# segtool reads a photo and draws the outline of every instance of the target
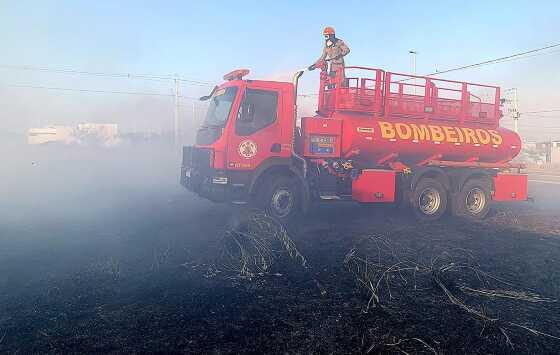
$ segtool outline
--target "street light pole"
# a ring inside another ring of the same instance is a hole
[[[413,55],[412,56],[412,65],[413,75],[416,76],[416,56],[418,53],[418,52],[413,50],[409,50],[409,54]],[[416,78],[414,78],[413,94],[416,95]]]
[[[179,101],[178,103],[179,95],[179,80],[175,79],[174,80],[175,84],[174,109],[174,144],[176,148],[179,144]]]

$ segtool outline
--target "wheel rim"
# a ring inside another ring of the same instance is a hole
[[[292,193],[287,189],[279,189],[274,192],[271,202],[271,206],[275,214],[279,217],[285,217],[291,212],[294,202],[294,198]]]
[[[432,215],[436,213],[440,209],[441,203],[441,197],[439,192],[435,188],[428,187],[421,191],[418,198],[418,205],[421,212],[426,215]]]
[[[467,210],[472,214],[477,214],[481,212],[485,208],[486,204],[486,196],[483,190],[479,188],[473,188],[467,194],[465,202]]]

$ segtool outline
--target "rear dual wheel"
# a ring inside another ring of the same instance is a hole
[[[488,179],[480,178],[472,178],[465,183],[459,192],[453,195],[450,200],[452,213],[458,217],[474,220],[479,220],[485,218],[489,212],[491,199],[490,186]],[[438,219],[445,213],[447,208],[448,194],[445,186],[435,179],[429,178],[423,178],[416,186],[412,192],[410,202],[415,214],[420,220],[429,221],[434,221]]]
[[[411,195],[410,204],[417,218],[424,221],[434,221],[438,219],[446,212],[447,206],[447,192],[444,186],[438,180],[431,178],[422,178],[416,185]]]
[[[491,195],[490,192],[490,184],[488,180],[483,178],[473,178],[468,180],[454,197],[452,204],[453,213],[455,216],[469,219],[478,220],[482,219],[487,216],[490,206]]]

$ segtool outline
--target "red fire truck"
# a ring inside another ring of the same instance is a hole
[[[362,203],[395,203],[411,208],[421,220],[436,220],[449,211],[456,216],[479,219],[487,215],[491,201],[522,201],[527,199],[527,176],[521,173],[522,166],[510,162],[521,150],[521,140],[517,134],[500,126],[500,87],[391,72],[367,67],[347,67],[345,76],[341,71],[333,75],[323,65],[321,69],[317,114],[312,117],[297,118],[297,96],[298,82],[304,71],[297,72],[292,83],[244,79],[249,70],[236,70],[224,76],[225,82],[201,100],[210,100],[207,115],[197,134],[195,146],[184,146],[180,184],[211,201],[258,205],[279,220],[287,220],[306,211],[317,201],[353,200]]]

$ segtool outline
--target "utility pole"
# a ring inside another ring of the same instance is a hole
[[[504,99],[504,101],[508,103],[508,113],[510,114],[514,121],[514,130],[517,134],[518,132],[518,123],[520,116],[518,98],[517,88],[510,88],[505,91],[505,92],[514,94],[512,99]]]
[[[195,104],[193,101],[192,106],[192,119],[191,117],[189,128],[189,140],[192,141],[192,136],[190,136],[191,133],[190,132],[193,132],[193,127],[197,127],[196,114],[195,108]]]
[[[412,56],[412,65],[413,75],[416,76],[416,56],[418,53],[418,52],[413,50],[409,50],[409,54],[413,55]],[[416,95],[416,78],[414,78],[413,94]]]
[[[518,103],[518,99],[517,88],[513,88],[514,95],[513,102],[514,110],[513,114],[514,124],[514,130],[517,134],[518,132],[518,123],[520,115],[519,110]]]
[[[193,101],[192,106],[192,121],[194,126],[196,123],[196,115],[195,108],[195,104]]]
[[[175,85],[175,92],[174,101],[175,105],[174,116],[174,145],[177,147],[179,144],[179,91],[179,81],[178,79],[174,79]]]

